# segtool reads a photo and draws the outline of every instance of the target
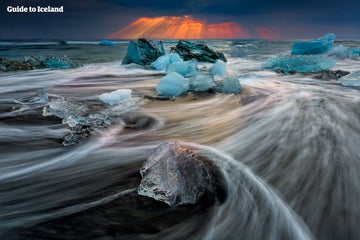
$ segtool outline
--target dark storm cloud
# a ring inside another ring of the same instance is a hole
[[[360,9],[360,1],[356,0],[329,1],[321,0],[304,0],[300,1],[280,0],[185,0],[181,1],[175,0],[91,0],[84,1],[65,0],[1,0],[0,5],[1,9],[0,38],[49,38],[53,37],[74,38],[101,38],[125,26],[140,17],[152,17],[164,15],[182,15],[189,14],[206,20],[210,22],[235,21],[244,26],[272,26],[284,32],[281,36],[286,37],[287,29],[291,30],[292,26],[298,27],[291,32],[302,34],[307,31],[309,36],[317,33],[317,28],[319,33],[332,28],[344,32],[343,37],[353,37],[360,38],[358,9]],[[56,6],[63,5],[65,12],[61,13],[32,14],[28,13],[7,13],[5,8],[10,5],[14,6],[21,5],[28,6],[47,5]],[[302,37],[296,33],[294,37]]]

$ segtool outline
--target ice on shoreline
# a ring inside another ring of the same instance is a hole
[[[169,97],[181,95],[183,93],[187,92],[189,89],[189,80],[185,79],[183,76],[176,72],[171,72],[167,74],[167,75],[160,79],[159,83],[157,84],[156,89],[157,93],[162,96],[171,96]]]
[[[130,89],[118,89],[118,90],[110,92],[111,93],[104,93],[99,96],[99,99],[103,102],[110,105],[114,105],[122,103],[127,101],[131,98],[132,90]]]
[[[316,39],[314,39],[310,41],[302,41],[294,42],[291,49],[291,54],[294,55],[307,55],[322,54],[328,52],[333,46],[334,40],[336,37],[334,34],[330,33],[326,34],[326,35]]]

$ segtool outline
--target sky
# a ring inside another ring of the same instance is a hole
[[[331,32],[335,34],[338,39],[360,39],[360,18],[359,14],[360,0],[305,0],[299,1],[291,0],[137,0],[8,0],[0,0],[0,39],[92,39],[149,37],[154,38],[234,38],[257,39],[307,39],[316,38]],[[7,6],[17,7],[16,6],[32,7],[41,6],[64,7],[64,13],[23,13],[7,12]]]

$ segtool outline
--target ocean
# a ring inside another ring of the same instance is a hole
[[[319,80],[308,74],[283,74],[263,69],[263,64],[272,57],[290,54],[292,41],[234,40],[198,41],[224,53],[227,59],[227,74],[238,77],[243,88],[241,94],[205,93],[188,93],[170,101],[162,101],[147,97],[156,95],[155,86],[165,72],[120,64],[126,53],[128,41],[115,41],[117,46],[100,46],[98,41],[68,41],[66,45],[59,45],[57,41],[40,40],[0,41],[0,57],[21,61],[26,55],[66,56],[81,63],[82,67],[71,69],[41,69],[26,71],[0,72],[0,239],[251,239],[360,239],[360,96],[358,87],[344,87],[336,80]],[[204,196],[198,203],[172,207],[136,193],[141,180],[140,169],[150,152],[164,141],[178,141],[208,160],[218,173],[219,190],[215,198]],[[105,127],[83,130],[86,137],[78,139],[70,133],[70,140],[76,139],[75,144],[64,144],[64,136],[69,136],[69,124],[56,116],[43,116],[47,106],[56,107],[62,111],[93,116],[95,122],[106,122]],[[133,94],[131,101],[120,106],[102,104],[98,95],[123,88],[131,89]],[[333,70],[360,71],[360,58],[339,58]],[[25,103],[40,88],[48,94],[48,103]],[[342,44],[346,47],[359,47],[360,41],[336,41],[336,45]],[[164,41],[165,51],[169,51],[178,41]],[[200,62],[200,68],[207,68],[212,64]]]

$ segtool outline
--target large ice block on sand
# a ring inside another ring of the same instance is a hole
[[[345,86],[355,86],[360,87],[360,71],[356,71],[358,72],[354,72],[348,75],[344,76],[339,79],[340,83]]]
[[[226,72],[226,63],[224,61],[220,60],[216,60],[215,64],[210,68],[210,72],[213,76],[214,75],[224,76]]]
[[[177,142],[172,143],[165,141],[155,148],[151,154],[144,163],[140,171],[142,178],[137,194],[153,198],[158,201],[164,202],[170,206],[175,206],[185,204],[195,204],[205,192],[214,192],[214,178],[211,172],[203,161],[199,160],[194,152],[181,145]]]
[[[191,77],[197,75],[198,69],[198,64],[197,60],[193,59],[192,60],[186,61],[182,61],[173,63],[169,65],[167,72],[176,72],[180,74],[185,77]]]
[[[171,72],[167,74],[167,75],[160,79],[159,83],[157,84],[156,89],[157,93],[162,96],[177,96],[189,90],[189,81],[183,77],[183,76],[178,73],[174,72]]]
[[[130,89],[118,89],[118,90],[110,92],[111,93],[104,93],[99,96],[99,99],[103,102],[110,105],[114,105],[122,103],[128,101],[131,97],[132,90]]]
[[[127,51],[126,55],[122,61],[122,64],[128,64],[133,63],[138,64],[143,66],[145,65],[149,65],[153,62],[159,57],[163,55],[164,55],[163,48],[161,43],[157,44],[153,44],[143,38],[141,38],[136,41],[132,40],[129,42]]]
[[[302,41],[294,42],[291,49],[291,54],[296,55],[304,55],[317,54],[321,54],[325,53],[330,50],[333,46],[334,40],[336,36],[331,33],[329,33],[324,36],[320,37],[320,38],[309,41]]]
[[[218,82],[217,81],[216,90],[218,92],[225,93],[229,93],[236,94],[240,93],[242,89],[242,87],[240,83],[239,78],[234,76],[229,76],[231,77],[227,77],[222,80]]]
[[[168,66],[172,63],[178,62],[182,61],[181,57],[176,53],[170,53],[172,54],[167,54],[159,57],[155,62],[151,63],[151,67],[157,70],[166,70]]]
[[[199,74],[195,76],[190,78],[189,81],[190,79],[190,91],[199,92],[209,91],[214,90],[216,85],[214,77],[210,75]]]
[[[113,42],[109,40],[102,40],[100,43],[100,45],[105,46],[116,46],[116,43]]]
[[[324,70],[331,69],[334,65],[336,63],[336,59],[330,57],[315,55],[300,55],[296,56],[292,55],[293,56],[285,56],[272,58],[267,61],[264,65],[264,69],[270,69],[275,71],[279,71],[287,73],[290,72],[316,72]]]

